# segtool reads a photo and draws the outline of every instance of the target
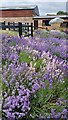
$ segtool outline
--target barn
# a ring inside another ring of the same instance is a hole
[[[51,25],[49,25],[49,22],[50,20],[56,18],[54,17],[59,17],[65,20],[64,21],[64,22],[60,24],[56,24],[59,26],[55,26],[59,28],[60,26],[66,28],[67,27],[68,29],[68,16],[66,15],[55,15],[49,16],[51,15],[47,15],[45,16],[35,16],[33,17],[34,23],[34,25],[35,29],[42,28],[43,29],[47,28],[50,29],[48,30],[53,29]]]
[[[39,16],[39,13],[38,6],[34,5],[30,5],[26,6],[14,6],[4,7],[0,7],[0,21],[7,21],[8,23],[9,19],[12,23],[12,21],[16,21],[17,23],[17,21],[26,22],[30,22],[28,21],[32,22],[32,17]]]

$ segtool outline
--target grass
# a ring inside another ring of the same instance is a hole
[[[7,30],[0,30],[0,34],[4,33],[7,34],[12,35],[10,36],[18,35],[18,32],[14,31],[9,30],[11,31]]]
[[[7,34],[11,36],[19,36],[19,32],[11,30],[9,32],[8,28],[7,30],[0,30],[0,34],[4,34],[2,33]],[[27,33],[25,35],[25,32],[22,32],[22,36],[26,35]]]

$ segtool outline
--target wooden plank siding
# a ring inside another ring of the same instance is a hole
[[[35,16],[35,14],[33,10],[19,10],[15,9],[17,10],[0,10],[0,17],[31,17]]]
[[[39,13],[38,6],[34,5],[29,5],[27,6],[9,6],[5,7],[7,6],[0,7],[0,17],[30,17],[39,16]]]

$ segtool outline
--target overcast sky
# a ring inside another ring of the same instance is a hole
[[[61,3],[60,1],[59,3],[60,0],[0,0],[0,6],[16,6],[14,5],[18,6],[22,5],[20,6],[25,5],[37,5],[38,6],[40,15],[44,15],[48,13],[57,13],[60,9],[62,11],[66,11],[66,9],[67,5],[66,7],[67,0],[61,0]],[[28,2],[27,3],[27,1],[28,1]]]

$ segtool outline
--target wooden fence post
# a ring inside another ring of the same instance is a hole
[[[9,23],[8,21],[8,26],[10,26],[10,21]],[[10,31],[10,27],[8,28]]]
[[[15,31],[15,22],[13,22],[13,26],[14,26],[13,30]]]
[[[33,37],[33,23],[31,23],[31,37]]]
[[[29,26],[27,28],[28,34],[29,32]],[[29,24],[28,22],[27,25],[29,25]]]
[[[2,22],[2,24],[4,27],[3,26],[2,30],[6,30],[5,26],[5,22],[6,21]]]
[[[19,35],[21,38],[22,34],[22,23],[20,22],[18,22],[19,30]]]
[[[25,30],[27,30],[26,23],[25,24]]]
[[[27,34],[27,26],[26,28],[27,23],[25,23],[25,34]]]

